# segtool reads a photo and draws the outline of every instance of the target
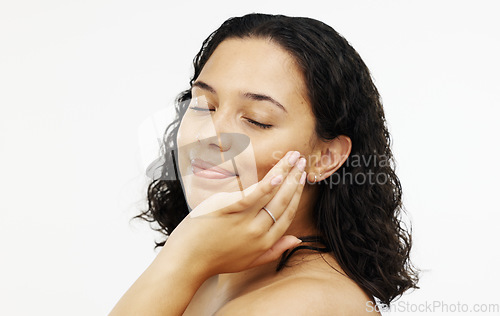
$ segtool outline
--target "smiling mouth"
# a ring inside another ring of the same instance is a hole
[[[191,164],[192,170],[194,175],[205,178],[212,179],[223,179],[237,176],[238,175],[225,169],[219,167],[213,164],[197,158],[191,160]]]

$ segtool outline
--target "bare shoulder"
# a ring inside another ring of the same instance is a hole
[[[219,316],[238,315],[310,315],[377,315],[369,297],[352,281],[343,276],[334,279],[330,278],[307,277],[287,278],[241,296],[225,304],[215,315]]]

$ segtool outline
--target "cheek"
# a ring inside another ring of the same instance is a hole
[[[257,171],[259,181],[263,179],[266,175],[286,154],[290,149],[282,148],[278,148],[271,150],[268,148],[273,148],[272,146],[266,147],[268,146],[262,146],[256,150],[255,155],[256,159]]]
[[[312,146],[311,141],[312,133],[304,133],[303,131],[295,129],[290,129],[272,137],[266,137],[266,141],[260,141],[258,146],[254,146],[258,177],[259,181],[263,179],[268,172],[285,156],[288,151],[293,151],[295,150],[300,152],[302,156],[308,158],[311,152]]]

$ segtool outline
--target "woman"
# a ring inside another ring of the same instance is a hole
[[[178,96],[177,117],[166,131],[163,177],[154,180],[149,187],[149,209],[139,216],[158,225],[159,230],[169,236],[158,256],[118,303],[111,314],[214,315],[354,315],[377,312],[375,302],[386,305],[410,288],[416,288],[417,276],[410,263],[411,236],[400,221],[401,187],[394,170],[389,136],[378,92],[363,61],[345,39],[324,23],[312,19],[258,14],[251,14],[228,20],[207,38],[194,60],[194,73],[190,89]]]

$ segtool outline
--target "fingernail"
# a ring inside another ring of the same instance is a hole
[[[277,185],[281,183],[283,179],[283,177],[280,173],[280,175],[278,175],[272,178],[270,182],[273,186]]]
[[[294,166],[298,159],[299,159],[300,155],[301,154],[297,151],[294,151],[291,155],[288,160],[291,166]]]
[[[297,166],[297,167],[300,171],[304,171],[305,166],[306,164],[306,160],[305,158],[301,158],[298,163]]]
[[[300,179],[300,184],[303,184],[301,185],[305,184],[306,176],[306,172],[304,171]]]
[[[301,241],[303,240],[298,239],[297,238],[296,245],[297,245],[303,242]]]

